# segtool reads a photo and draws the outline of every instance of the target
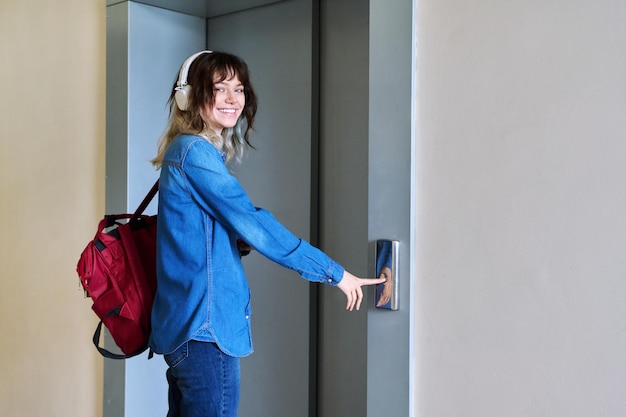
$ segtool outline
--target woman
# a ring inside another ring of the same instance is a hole
[[[292,234],[267,211],[253,206],[235,177],[230,174],[226,163],[240,158],[244,149],[250,145],[249,134],[253,126],[257,105],[246,64],[239,58],[227,53],[203,51],[189,57],[183,65],[169,100],[170,116],[168,128],[159,145],[158,154],[152,163],[160,169],[157,273],[158,287],[153,306],[151,348],[157,353],[163,354],[168,365],[167,376],[169,387],[169,417],[236,416],[239,397],[239,358],[251,354],[253,349],[250,331],[250,294],[241,261],[242,253],[252,248],[278,264],[296,271],[307,280],[336,286],[347,295],[347,310],[359,309],[363,295],[361,286],[382,283],[383,279],[361,279],[349,273],[325,254]]]

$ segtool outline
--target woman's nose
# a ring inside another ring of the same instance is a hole
[[[226,100],[226,101],[230,103],[234,103],[236,99],[235,97],[235,93],[232,91],[227,91]]]

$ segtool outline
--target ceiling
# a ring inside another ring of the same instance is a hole
[[[136,0],[135,2],[149,5],[196,16],[208,18],[231,13],[243,10],[279,2],[285,0],[190,0]],[[106,6],[127,2],[119,0],[106,0]]]

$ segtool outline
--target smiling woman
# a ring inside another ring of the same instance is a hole
[[[240,381],[240,358],[252,354],[250,290],[241,260],[252,248],[273,262],[297,272],[306,280],[339,288],[347,296],[346,310],[359,309],[363,298],[362,286],[382,283],[385,279],[364,279],[354,276],[323,252],[290,232],[268,211],[254,206],[237,179],[230,173],[227,163],[250,145],[249,136],[257,109],[255,93],[249,78],[247,65],[238,57],[227,53],[203,51],[193,55],[184,62],[171,94],[169,126],[159,145],[158,155],[152,162],[160,169],[157,250],[157,289],[153,306],[150,346],[155,353],[162,354],[169,368],[166,373],[169,386],[169,415],[184,416],[233,417],[237,415]]]
[[[201,113],[204,120],[212,131],[218,135],[222,134],[223,129],[234,127],[245,105],[244,87],[237,75],[232,74],[230,78],[222,80],[218,78],[214,78],[214,102],[206,104]]]

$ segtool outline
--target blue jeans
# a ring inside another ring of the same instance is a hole
[[[240,386],[240,359],[225,354],[213,343],[193,341],[189,341],[172,353],[163,356],[169,367],[166,373],[169,386],[168,400],[169,404],[169,411],[166,417],[237,417]]]

